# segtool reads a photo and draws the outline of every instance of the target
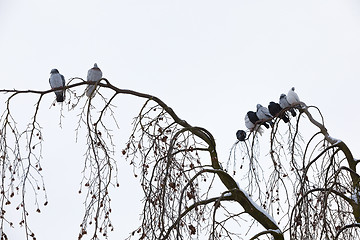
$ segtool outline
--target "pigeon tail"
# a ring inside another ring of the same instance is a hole
[[[63,102],[64,100],[63,92],[62,91],[60,92],[55,92],[56,97],[56,101],[59,102]]]
[[[89,85],[86,90],[86,94],[88,98],[89,96],[89,98],[94,96],[95,95],[94,91],[95,93],[95,86],[93,85]]]
[[[282,119],[285,123],[288,123],[289,122],[289,118],[287,116],[283,116]]]
[[[296,117],[296,113],[294,109],[290,109],[290,111],[293,117]]]
[[[272,122],[271,120],[266,122],[269,123],[271,126],[272,128],[274,126],[274,122]]]

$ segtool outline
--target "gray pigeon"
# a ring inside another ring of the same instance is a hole
[[[87,79],[88,82],[95,82],[99,81],[102,77],[102,72],[98,67],[96,63],[95,63],[93,68],[92,68],[88,70]],[[89,85],[86,90],[86,95],[89,97],[94,96],[95,89],[95,85]]]
[[[52,69],[50,73],[51,74],[49,80],[50,85],[52,89],[62,87],[66,86],[65,85],[65,79],[63,75],[61,75],[57,69]],[[64,100],[64,90],[56,90],[55,93],[57,102],[63,102]]]
[[[262,106],[261,104],[257,104],[257,111],[256,113],[257,117],[261,120],[265,120],[273,117],[270,113],[268,109],[267,108]],[[266,121],[272,126],[273,126],[273,122],[270,120]],[[266,125],[265,126],[266,128]]]
[[[282,109],[286,108],[290,106],[290,104],[287,99],[287,96],[284,94],[282,94],[280,95],[279,104]],[[291,108],[290,111],[293,117],[297,116],[296,115],[296,114],[295,110]]]

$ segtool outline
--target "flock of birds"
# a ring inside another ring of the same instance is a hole
[[[290,107],[300,102],[300,100],[297,94],[293,86],[289,91],[287,95],[283,94],[280,95],[279,104],[272,101],[269,104],[267,108],[258,103],[256,107],[257,108],[256,112],[252,111],[248,111],[245,117],[245,125],[249,130],[251,132],[256,131],[261,135],[263,131],[261,125],[265,126],[266,128],[273,127],[274,123],[272,121],[272,117],[278,117],[282,119],[285,123],[289,123],[289,117],[286,111],[283,111],[284,108],[288,108],[292,116],[295,117],[296,113],[294,109]],[[50,73],[49,83],[52,89],[64,87],[65,85],[65,79],[63,75],[59,73],[58,69],[52,69]],[[95,62],[93,67],[88,70],[87,79],[88,82],[95,82],[99,81],[102,77],[102,72],[99,68]],[[55,90],[56,100],[58,102],[63,102],[65,98],[65,89]],[[239,130],[236,132],[236,136],[239,141],[245,141],[247,135],[244,130]],[[93,96],[95,91],[96,85],[89,85],[86,89],[86,94],[89,98]]]
[[[295,105],[300,102],[300,100],[296,92],[293,86],[289,91],[287,95],[283,94],[280,95],[279,104],[272,101],[269,103],[268,108],[265,107],[260,104],[257,104],[257,112],[252,111],[248,111],[245,117],[245,125],[249,130],[251,132],[256,131],[261,135],[263,131],[261,125],[266,126],[264,127],[269,128],[269,124],[271,127],[275,124],[271,121],[273,117],[278,117],[282,119],[285,123],[289,123],[289,117],[286,111],[283,111],[284,108],[288,108]],[[236,132],[236,136],[239,141],[246,141],[246,132],[243,130],[239,130]],[[295,117],[296,113],[294,109],[290,108],[289,110],[292,116]]]
[[[65,85],[65,79],[63,75],[59,73],[60,72],[56,69],[52,69],[50,73],[50,75],[49,82],[52,89],[57,88],[64,87]],[[87,79],[88,82],[95,82],[99,81],[102,77],[102,72],[96,64],[96,62],[92,68],[88,70]],[[65,89],[55,90],[56,100],[58,102],[63,102],[65,98]],[[89,85],[86,89],[86,93],[87,97],[90,97],[94,95],[95,90],[96,86],[94,85]]]

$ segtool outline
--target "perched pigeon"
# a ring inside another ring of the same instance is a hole
[[[88,70],[87,79],[88,82],[95,82],[99,81],[102,77],[102,72],[98,67],[96,63],[95,63],[93,68],[92,68]],[[95,90],[95,85],[89,85],[86,90],[86,95],[89,97],[93,96],[95,94],[93,93]]]
[[[239,141],[245,141],[246,137],[246,132],[243,130],[239,130],[236,132],[236,136]]]
[[[287,101],[288,101],[290,105],[297,103],[301,102],[300,101],[299,97],[298,97],[297,93],[293,92],[295,91],[295,89],[293,86],[289,91],[287,95]]]
[[[280,107],[284,109],[285,108],[289,107],[290,105],[287,99],[287,96],[285,94],[281,94],[279,101],[279,103]],[[297,116],[296,115],[296,113],[294,109],[290,109],[290,111],[293,117]]]
[[[276,116],[280,113],[282,109],[280,105],[281,104],[276,103],[272,101],[271,101],[268,106],[269,111],[271,115]],[[286,123],[290,122],[289,121],[289,119],[286,115],[286,113],[282,113],[282,114],[278,116]]]
[[[251,132],[254,131],[259,132],[260,136],[261,134],[262,136],[263,130],[260,126],[261,125],[257,125],[256,122],[259,121],[259,120],[255,112],[251,111],[249,111],[245,116],[245,125]]]
[[[66,86],[65,85],[65,79],[63,75],[61,75],[57,69],[52,69],[50,73],[51,74],[49,80],[50,85],[52,89],[62,87]],[[56,100],[58,102],[63,102],[64,100],[64,90],[57,90],[56,92],[55,90]]]
[[[267,108],[262,106],[261,104],[257,104],[257,110],[256,114],[259,119],[262,120],[268,119],[273,117],[270,113],[268,109]],[[267,128],[269,128],[269,127],[264,121],[263,125]],[[274,123],[270,120],[266,122],[268,122],[272,126],[273,124]]]

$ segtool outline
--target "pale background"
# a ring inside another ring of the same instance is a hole
[[[286,93],[294,85],[299,96],[306,104],[319,106],[325,118],[325,123],[331,135],[346,142],[356,157],[360,158],[359,91],[360,67],[360,2],[347,0],[263,1],[256,0],[210,1],[98,1],[0,0],[0,63],[1,89],[30,89],[45,90],[49,88],[48,79],[51,68],[58,68],[67,80],[72,77],[86,77],[87,70],[97,61],[104,75],[114,85],[155,95],[162,99],[191,124],[207,128],[216,137],[219,156],[226,162],[237,129],[245,128],[243,120],[246,112],[254,109],[258,102],[266,106],[271,99],[277,101],[281,93]],[[84,196],[77,193],[81,177],[84,149],[81,141],[75,144],[75,115],[64,111],[63,129],[59,128],[59,105],[49,109],[55,95],[49,95],[43,100],[49,103],[42,105],[40,122],[44,128],[43,171],[50,205],[41,208],[42,214],[33,212],[30,216],[30,225],[39,239],[73,239],[77,238],[82,217]],[[141,202],[140,187],[125,159],[119,157],[120,187],[114,191],[112,216],[115,230],[109,239],[124,239],[138,224]],[[122,123],[117,144],[120,152],[127,137],[131,119],[139,109],[139,101],[129,97],[122,97],[116,102],[124,117],[118,120]],[[9,215],[14,221],[16,228],[8,232],[10,239],[24,239],[24,231],[17,226],[21,216],[16,212],[9,210]],[[31,113],[33,105],[24,98],[20,98],[13,110],[21,113]]]

